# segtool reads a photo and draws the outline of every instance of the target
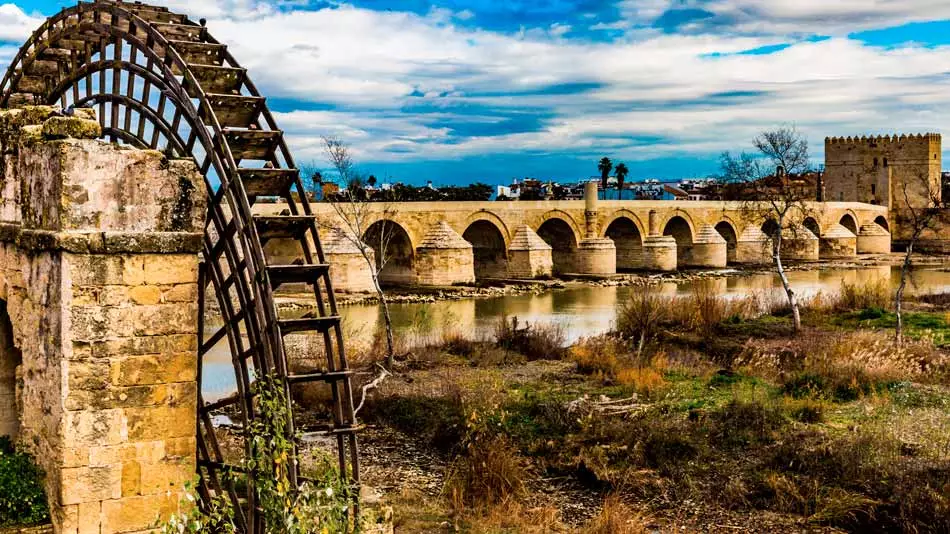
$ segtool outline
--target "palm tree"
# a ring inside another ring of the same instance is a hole
[[[374,187],[377,183],[377,179],[374,175],[370,175],[368,179],[367,178],[367,182],[370,187]]]
[[[625,179],[629,172],[629,170],[624,163],[620,162],[615,168],[615,175],[617,179],[618,193],[618,200],[622,199],[622,193]]]
[[[601,187],[603,190],[606,199],[607,184],[608,178],[611,171],[613,167],[611,160],[607,157],[603,157],[598,164],[598,168],[601,174]]]

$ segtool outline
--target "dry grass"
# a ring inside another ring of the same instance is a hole
[[[588,375],[600,380],[634,388],[640,394],[651,396],[663,389],[666,384],[664,374],[670,365],[664,352],[636,357],[628,352],[627,346],[618,339],[606,335],[582,340],[570,348],[569,358],[576,363],[578,373]]]
[[[885,309],[889,307],[893,298],[887,280],[878,280],[861,284],[850,284],[846,282],[842,282],[835,306],[838,310],[861,310],[870,308]]]
[[[643,534],[649,531],[647,527],[648,521],[639,513],[628,507],[617,495],[610,495],[605,499],[600,511],[591,521],[579,531],[583,534]]]
[[[565,336],[562,328],[557,325],[535,324],[525,323],[522,327],[517,317],[508,318],[503,316],[496,324],[495,331],[496,344],[503,349],[517,352],[524,355],[529,361],[540,360],[555,360],[562,359],[567,353]]]
[[[455,513],[462,513],[468,510],[483,511],[514,501],[525,494],[525,481],[527,474],[524,461],[513,447],[502,437],[498,435],[477,439],[470,443],[465,454],[456,459],[449,474],[444,491]]]
[[[898,346],[890,336],[875,331],[858,331],[834,336],[804,336],[794,344],[761,348],[751,345],[737,360],[736,365],[747,373],[770,378],[784,384],[786,392],[796,397],[816,397],[845,401],[853,400],[874,393],[879,393],[890,384],[903,381],[940,382],[945,379],[950,369],[950,357],[937,349],[929,341],[906,341]]]

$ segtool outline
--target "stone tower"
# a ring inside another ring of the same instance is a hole
[[[906,238],[901,223],[905,191],[912,206],[926,206],[933,194],[939,198],[941,187],[941,172],[942,162],[940,133],[867,137],[830,137],[825,139],[825,170],[823,181],[826,201],[862,202],[887,206],[890,211],[891,230],[895,239]]]

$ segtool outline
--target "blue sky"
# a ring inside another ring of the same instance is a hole
[[[298,161],[322,163],[321,135],[337,136],[349,143],[363,172],[407,182],[466,183],[475,180],[502,184],[514,177],[531,176],[569,181],[596,174],[596,160],[605,155],[627,164],[634,179],[687,177],[715,173],[720,151],[747,149],[753,136],[763,129],[792,123],[809,138],[815,163],[821,163],[824,136],[941,130],[950,120],[950,2],[933,0],[501,0],[171,0],[158,2],[195,18],[207,17],[210,31],[227,44],[271,102]],[[23,40],[44,17],[73,2],[46,0],[0,0],[0,68],[4,67]]]

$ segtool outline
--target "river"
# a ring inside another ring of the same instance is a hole
[[[489,338],[501,317],[515,317],[530,323],[559,325],[569,343],[582,337],[600,334],[613,329],[619,308],[631,292],[644,290],[643,286],[591,286],[548,291],[544,293],[442,301],[431,303],[403,303],[390,305],[391,314],[397,334],[405,341],[411,344],[439,338],[444,331],[455,331],[474,338]],[[831,295],[839,291],[842,283],[859,284],[886,280],[893,289],[898,285],[900,269],[895,266],[877,266],[868,268],[797,270],[788,272],[790,283],[800,297],[807,298],[820,292]],[[782,292],[779,276],[771,273],[754,273],[725,272],[721,275],[705,278],[726,298],[770,291],[780,296]],[[377,304],[359,304],[340,307],[347,346],[365,347],[372,338],[377,324],[381,324],[381,310]],[[205,360],[203,376],[203,392],[207,401],[231,392],[234,383],[226,339]],[[950,270],[937,266],[927,266],[913,270],[907,294],[918,294],[950,292]],[[670,296],[688,294],[694,281],[662,281],[650,288]]]

